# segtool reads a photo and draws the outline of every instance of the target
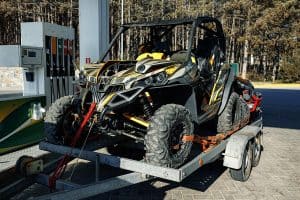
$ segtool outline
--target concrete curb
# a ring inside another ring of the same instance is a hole
[[[253,82],[254,87],[257,88],[278,89],[300,89],[300,84],[298,83],[269,83],[257,82]]]

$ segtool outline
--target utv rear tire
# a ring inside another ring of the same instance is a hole
[[[225,108],[221,114],[219,115],[217,125],[217,132],[222,133],[232,130],[234,126],[240,122],[242,118],[242,108],[241,104],[242,104],[241,100],[238,94],[234,92],[232,92],[229,98]]]
[[[44,125],[44,129],[45,137],[46,141],[55,144],[64,144],[64,140],[62,126],[64,116],[67,110],[71,108],[73,96],[65,96],[59,99],[58,99],[51,105],[49,109],[46,113]]]
[[[241,120],[249,120],[250,118],[250,110],[246,101],[242,98],[240,98],[241,104]]]
[[[174,104],[168,104],[161,107],[156,111],[151,120],[147,133],[145,137],[146,153],[145,158],[146,162],[159,166],[169,167],[173,168],[177,168],[185,162],[191,150],[193,142],[191,141],[182,142],[182,137],[185,135],[193,135],[194,128],[190,112],[183,106]],[[178,145],[179,143],[179,147],[175,153],[174,151],[174,146]]]

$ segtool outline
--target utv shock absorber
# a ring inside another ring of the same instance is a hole
[[[143,106],[144,112],[148,118],[152,115],[152,109],[149,104],[145,102]]]
[[[143,110],[146,117],[149,118],[153,115],[153,102],[151,97],[149,93],[150,92],[145,92],[143,97],[141,98],[141,102],[143,106]]]
[[[143,111],[146,117],[149,118],[151,117],[153,113],[152,110],[151,105],[150,107],[149,101],[148,103],[144,97],[143,99],[142,97],[141,102],[143,106]]]

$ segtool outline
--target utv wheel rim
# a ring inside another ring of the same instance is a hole
[[[71,136],[75,134],[76,130],[78,127],[80,119],[78,114],[73,113],[70,109],[66,114],[63,120],[62,127],[62,128],[64,135],[64,140],[70,138]]]
[[[184,130],[184,125],[181,121],[181,123],[176,123],[171,130],[172,136],[170,138],[170,151],[172,154],[176,154],[177,153],[181,150],[182,144],[181,138],[182,138]]]

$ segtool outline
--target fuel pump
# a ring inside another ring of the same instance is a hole
[[[46,76],[50,78],[49,82],[50,90],[50,103],[52,103],[55,99],[54,83],[53,79],[54,75],[54,68],[52,62],[52,51],[51,44],[52,44],[51,40],[51,36],[45,36],[45,42],[46,60]]]
[[[64,66],[65,68],[64,63],[64,57],[63,53],[64,49],[63,50],[64,40],[61,38],[59,38],[58,41],[58,72],[59,84],[61,79],[61,95],[64,96],[66,95],[65,77],[64,71],[65,73]],[[59,87],[60,89],[60,84],[56,87]]]
[[[42,48],[42,65],[37,69],[28,69],[27,72],[35,72],[33,73],[27,73],[28,80],[32,80],[34,84],[36,79],[39,83],[38,85],[39,95],[44,95],[46,100],[46,108],[58,98],[62,96],[72,94],[71,86],[73,77],[69,75],[71,60],[69,56],[69,52],[73,55],[73,41],[75,37],[75,32],[73,28],[42,22],[27,22],[25,23],[21,23],[21,46],[30,46]],[[29,92],[33,87],[28,87]],[[72,41],[69,46],[69,40]],[[25,81],[25,74],[24,76],[24,83]]]
[[[73,40],[68,40],[68,49],[69,53],[70,67],[69,76],[73,77],[72,78],[72,81],[75,81],[75,69],[73,55]],[[74,88],[72,84],[72,93],[74,93]]]
[[[68,41],[66,38],[63,42],[63,53],[64,57],[63,61],[64,59],[63,66],[63,83],[65,89],[66,86],[66,82],[65,77],[68,76],[68,69],[69,63],[68,48]],[[67,94],[65,91],[65,95],[69,95],[69,90],[67,90]]]
[[[51,46],[52,52],[51,50],[52,56],[52,63],[54,74],[54,76],[56,80],[56,99],[60,98],[60,92],[59,75],[59,69],[57,53],[57,38],[55,37],[51,37]]]

